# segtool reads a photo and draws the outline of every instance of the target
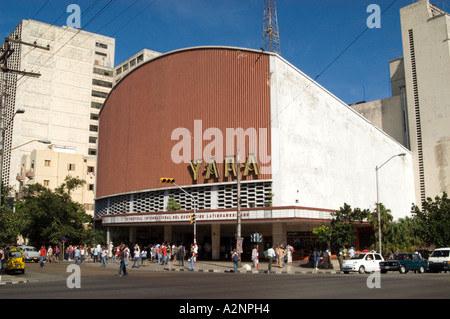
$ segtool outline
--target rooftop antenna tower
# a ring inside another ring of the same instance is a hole
[[[266,51],[277,53],[281,55],[280,48],[279,29],[277,20],[276,5],[276,0],[264,0],[264,5],[263,28],[263,38],[262,49]]]

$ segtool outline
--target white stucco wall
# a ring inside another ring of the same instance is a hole
[[[333,95],[283,59],[274,55],[271,59],[271,85],[272,155],[274,206],[292,205],[332,209],[337,209],[345,203],[355,207],[375,209],[376,197],[376,178],[375,167],[381,165],[392,156],[401,153],[406,153],[405,157],[395,157],[379,170],[379,201],[390,209],[396,219],[410,214],[410,209],[415,197],[411,153],[400,144],[377,128]]]

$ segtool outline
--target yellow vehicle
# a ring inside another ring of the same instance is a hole
[[[5,260],[3,260],[3,267],[6,273],[11,272],[19,271],[23,274],[25,271],[25,260],[23,252],[20,248],[13,247],[9,247],[9,248],[4,249],[5,256]]]

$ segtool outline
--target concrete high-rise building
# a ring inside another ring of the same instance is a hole
[[[390,69],[392,97],[380,100],[350,105],[377,126],[393,137],[399,142],[411,150],[413,155],[416,201],[419,206],[428,197],[441,196],[443,192],[450,193],[450,114],[450,15],[432,4],[427,0],[421,0],[400,10],[402,40],[404,56],[390,61]]]
[[[430,4],[428,0],[423,0],[400,9],[403,49],[404,53],[405,75],[407,98],[409,128],[415,175],[416,201],[421,204],[427,197],[434,197],[445,192],[450,192],[450,56],[450,15]]]
[[[143,63],[148,61],[161,55],[162,53],[147,49],[143,49],[116,66],[115,65],[114,78],[114,85],[116,85],[123,77]]]
[[[35,142],[40,139],[49,140],[60,148],[70,148],[74,153],[95,159],[97,153],[98,115],[105,99],[113,86],[115,39],[65,26],[60,27],[32,20],[22,20],[8,38],[13,52],[8,58],[8,69],[39,73],[40,77],[32,77],[12,72],[1,72],[2,107],[4,139],[2,143],[4,147],[2,171],[2,179],[4,183],[19,189],[24,182],[21,161],[23,155],[30,155],[33,150],[46,148],[50,146]],[[15,114],[18,109],[25,110],[24,114]],[[38,170],[28,175],[38,176]],[[31,170],[41,166],[36,164]],[[49,48],[49,50],[40,49],[39,47]],[[26,44],[38,44],[38,47]]]

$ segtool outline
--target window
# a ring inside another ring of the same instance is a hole
[[[138,56],[137,59],[137,63],[141,63],[144,59],[143,54],[142,54]]]
[[[112,83],[110,82],[105,81],[96,79],[93,79],[92,82],[93,85],[109,88],[112,88]]]
[[[87,166],[87,172],[89,173],[93,173],[94,175],[95,171],[95,167],[93,166]]]
[[[92,96],[96,97],[105,98],[108,96],[108,93],[104,92],[96,91],[97,90],[92,90]]]
[[[91,155],[96,155],[97,154],[96,149],[90,148],[88,150],[88,154]]]
[[[91,113],[90,115],[90,119],[93,120],[98,120],[99,119],[99,115],[94,113]]]
[[[94,191],[94,184],[88,184],[87,186],[89,191]]]
[[[93,136],[90,136],[89,139],[89,143],[91,143],[96,144],[97,140],[97,137]]]
[[[44,163],[45,168],[46,167],[50,167],[51,165],[51,160],[45,160]]]
[[[73,164],[69,163],[68,166],[68,171],[74,171],[75,169],[75,164]]]
[[[134,59],[130,61],[130,67],[134,67],[136,64],[136,59]]]
[[[101,103],[95,102],[91,102],[91,108],[97,109],[101,109],[101,108],[103,104]]]
[[[109,70],[105,70],[98,68],[94,67],[93,69],[93,73],[96,74],[102,75],[106,76],[111,77],[113,76],[113,72]]]
[[[48,180],[43,180],[43,186],[45,187],[49,187],[50,181]]]
[[[101,42],[96,42],[96,47],[104,49],[107,49],[108,47],[108,45],[107,44],[99,43]]]
[[[98,126],[96,125],[90,125],[90,131],[93,132],[97,132],[98,130]]]

